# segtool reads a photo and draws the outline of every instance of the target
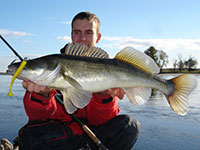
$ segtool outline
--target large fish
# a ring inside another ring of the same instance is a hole
[[[72,45],[70,43],[65,50],[66,55],[58,54],[49,55],[26,61],[28,63],[17,78],[24,80],[29,80],[37,84],[61,90],[63,96],[65,108],[68,113],[73,113],[76,109],[85,107],[90,101],[93,93],[103,91],[107,89],[119,87],[123,89],[131,103],[138,105],[140,105],[147,101],[151,95],[151,88],[156,89],[162,92],[166,97],[170,106],[177,114],[182,115],[188,114],[187,113],[189,105],[188,102],[188,96],[190,93],[197,85],[196,76],[187,74],[179,76],[169,80],[165,80],[155,75],[159,73],[159,68],[151,58],[145,54],[130,47],[126,47],[117,54],[114,59],[109,59],[107,53],[101,49],[94,47],[89,47],[79,44]],[[7,72],[11,75],[13,75],[19,66],[20,62],[16,63],[11,63],[8,67]]]

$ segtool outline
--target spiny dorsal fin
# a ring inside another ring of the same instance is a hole
[[[109,58],[109,55],[106,53],[108,52],[106,52],[100,48],[96,47],[89,47],[83,44],[77,43],[75,45],[71,43],[69,43],[65,49],[65,54],[69,55],[78,56],[94,57],[97,58]]]
[[[151,57],[150,57],[144,53],[141,52],[131,47],[126,47],[120,51],[115,57],[115,59],[123,61],[133,65],[149,73],[154,74],[159,73],[160,69]]]

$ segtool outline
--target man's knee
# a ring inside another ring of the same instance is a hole
[[[136,120],[133,116],[125,115],[119,115],[120,119],[124,124],[124,129],[126,130],[125,132],[131,136],[135,135],[137,138],[139,134],[141,129],[141,125],[139,121]]]
[[[141,129],[141,125],[140,125],[139,121],[136,120],[133,116],[125,115],[121,115],[117,116],[117,117],[115,121],[117,122],[118,121],[120,128],[120,133],[118,133],[118,138],[119,138],[118,140],[120,141],[120,145],[116,145],[118,146],[114,148],[117,149],[132,149],[132,148],[137,140]]]

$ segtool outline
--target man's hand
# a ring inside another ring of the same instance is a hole
[[[115,97],[116,95],[119,99],[123,99],[125,92],[120,88],[113,88],[109,89],[99,93],[99,94],[110,95],[111,97]]]
[[[44,86],[41,86],[34,83],[30,81],[25,81],[25,79],[22,83],[23,87],[30,92],[32,92],[40,94],[44,96],[48,96],[48,95],[51,90],[51,89]]]

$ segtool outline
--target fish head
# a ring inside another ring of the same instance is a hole
[[[30,60],[27,60],[27,63],[17,78],[23,80],[27,80],[31,81],[40,85],[48,85],[54,79],[55,79],[58,74],[60,70],[60,66],[57,62],[56,59],[50,59],[43,57],[39,58],[33,59]],[[13,61],[8,67],[7,73],[10,75],[14,75],[21,63],[22,62],[15,62]]]
[[[9,74],[10,75],[14,75],[17,70],[19,67],[21,63],[22,62],[15,62],[16,60],[16,59],[12,61],[8,66],[8,70],[6,71],[8,75]]]

